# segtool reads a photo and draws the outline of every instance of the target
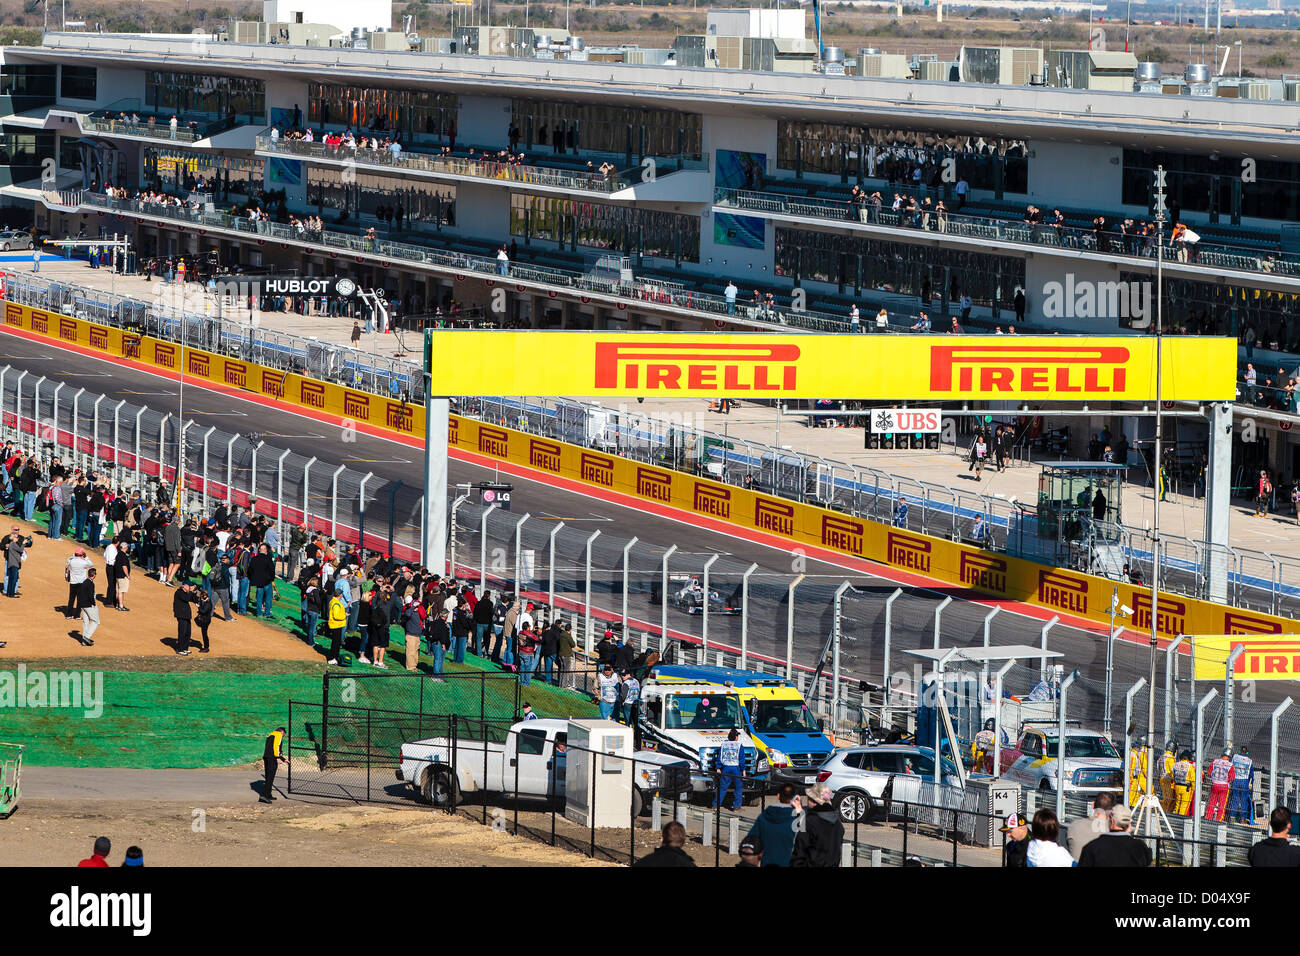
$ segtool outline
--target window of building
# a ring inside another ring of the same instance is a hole
[[[150,71],[146,76],[146,109],[155,113],[203,116],[213,119],[223,119],[231,116],[249,122],[264,122],[266,113],[264,83],[261,79],[217,75]]]
[[[406,142],[441,140],[450,136],[456,127],[459,98],[454,94],[420,90],[384,89],[316,83],[310,83],[309,88],[308,122],[338,129],[397,131]]]
[[[991,135],[977,136],[961,133],[925,132],[782,120],[778,125],[777,169],[883,180],[903,186],[915,184],[914,170],[922,168],[921,185],[936,187],[944,185],[944,169],[951,169],[949,184],[963,177],[973,189],[1022,194],[1027,192],[1028,164],[1024,142]]]
[[[55,151],[55,134],[51,132],[21,132],[0,135],[0,166],[27,167],[39,167],[45,158],[53,158]]]
[[[401,179],[380,175],[328,167],[312,168],[308,170],[307,197],[309,203],[316,206],[323,217],[326,209],[336,210],[344,218],[372,225],[381,206],[394,210],[401,208],[404,225],[422,224],[454,226],[456,222],[456,186],[448,184],[410,179]],[[344,182],[345,171],[350,181]]]
[[[944,248],[934,248],[817,232],[780,228],[776,229],[776,273],[798,281],[811,281],[916,296],[927,302],[941,299],[946,289],[951,304],[968,294],[976,304],[1010,309],[1016,288],[1025,286],[1024,261],[1018,258]]]
[[[60,92],[60,98],[67,99],[93,100],[97,98],[97,67],[82,67],[65,65],[61,67]]]
[[[0,95],[6,96],[42,98],[53,102],[55,95],[55,83],[56,67],[52,65],[18,64],[4,64],[0,69]]]
[[[75,136],[61,136],[58,141],[58,167],[62,169],[80,169],[82,165],[82,159],[79,138]]]
[[[1123,203],[1151,208],[1156,167],[1163,166],[1166,172],[1166,202],[1177,204],[1183,211],[1220,214],[1226,220],[1236,221],[1243,217],[1296,221],[1300,216],[1300,163],[1271,160],[1254,160],[1250,166],[1254,180],[1243,179],[1243,157],[1198,155],[1126,149],[1123,155]]]
[[[144,154],[144,180],[152,188],[168,192],[189,192],[200,188],[200,184],[217,199],[223,201],[256,196],[261,193],[264,180],[264,160],[200,152],[147,148]]]
[[[585,151],[610,154],[700,159],[702,151],[702,119],[699,115],[660,109],[515,99],[512,104],[512,123],[520,132],[520,142],[524,150],[549,150],[555,153]]]
[[[556,242],[571,248],[578,246],[678,261],[699,261],[699,221],[696,217],[624,206],[576,201],[556,197],[513,194],[511,198],[511,234],[521,238]]]

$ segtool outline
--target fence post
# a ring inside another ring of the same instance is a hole
[[[280,456],[277,462],[277,493],[276,498],[277,520],[277,531],[282,543],[282,547],[287,551],[287,541],[284,535],[284,499],[283,495],[284,475],[284,463],[286,458],[291,452],[286,449]],[[206,514],[206,463],[207,435],[204,435],[204,492],[205,512]]]
[[[1114,642],[1123,629],[1122,627],[1112,627],[1108,633],[1106,644],[1104,701],[1103,732],[1109,737],[1111,733],[1111,718],[1113,694],[1112,690],[1113,678]]]
[[[1274,807],[1282,805],[1277,795],[1277,775],[1279,722],[1282,714],[1294,704],[1293,698],[1287,697],[1274,709],[1270,717],[1269,786],[1269,806]],[[1253,796],[1247,797],[1253,800]]]
[[[79,451],[78,444],[78,410],[79,398],[86,391],[85,388],[81,388],[72,396],[71,405],[70,428],[73,443],[72,446],[74,455]],[[55,425],[57,430],[58,421],[57,416],[57,408],[56,406]],[[96,404],[96,409],[98,404],[105,397],[101,395]],[[93,460],[94,442],[92,437],[92,458]]]
[[[521,563],[522,551],[522,528],[525,522],[531,517],[531,513],[526,513],[516,522],[514,538],[514,566],[515,570],[514,593],[522,596],[522,567]]]
[[[592,630],[591,596],[592,546],[597,537],[601,534],[601,530],[596,530],[587,538],[585,546],[585,588],[584,649],[586,654],[590,655],[593,651]],[[624,638],[625,642],[627,638],[626,632]]]
[[[59,421],[59,410],[58,399],[62,388],[66,387],[66,383],[60,382],[55,387],[52,399],[52,409],[51,420],[53,428],[53,432],[52,441],[56,447],[55,451],[57,452]]]
[[[233,505],[234,501],[233,476],[233,446],[240,436],[237,432],[231,436],[227,446],[226,469],[226,501],[228,505]]]
[[[549,538],[549,571],[548,594],[548,606],[554,609],[555,603],[555,547],[556,535],[565,525],[564,521],[559,521],[553,528]]]
[[[457,519],[457,514],[460,506],[469,499],[469,495],[461,494],[456,497],[451,506],[449,524],[450,553],[449,560],[449,573],[452,577],[456,576],[457,560],[457,542],[458,538]],[[391,555],[391,540],[388,551]]]
[[[1245,652],[1245,645],[1237,645],[1230,654],[1225,665],[1224,708],[1223,721],[1224,743],[1225,748],[1232,746],[1233,736],[1233,721],[1235,708],[1234,677],[1236,662]]]
[[[99,443],[98,439],[100,418],[99,413],[99,404],[108,397],[101,394],[96,399],[92,407],[92,429],[90,453],[92,465],[98,461],[98,453]],[[74,454],[77,449],[76,419],[77,413],[77,403],[83,389],[73,396],[72,404],[73,426],[72,432]]]
[[[366,508],[366,502],[365,491],[366,485],[374,476],[373,472],[369,472],[360,480],[358,501],[359,510],[358,547],[362,549],[366,547],[364,539]]]
[[[1065,768],[1064,751],[1065,746],[1066,710],[1067,691],[1078,675],[1077,670],[1071,672],[1060,684],[1058,698],[1058,729],[1056,783],[1056,813],[1058,820],[1064,819],[1064,772]]]
[[[788,681],[792,675],[792,663],[794,639],[795,605],[795,591],[806,575],[800,573],[789,585],[787,598],[788,604],[786,662],[785,675]]]
[[[121,466],[120,425],[120,412],[126,401],[121,399],[114,408],[113,413],[113,423],[112,440],[114,468],[116,472]]]
[[[1132,776],[1131,735],[1133,698],[1147,683],[1146,678],[1140,677],[1125,694],[1124,738],[1125,742],[1124,755],[1124,803],[1131,806],[1130,798],[1132,790],[1131,783]],[[1154,744],[1148,737],[1146,742],[1149,766],[1154,759]],[[1142,777],[1144,784],[1148,778]]]
[[[165,483],[166,447],[166,443],[165,438],[166,434],[167,424],[172,417],[171,412],[163,413],[163,415],[159,423],[158,461],[158,481],[160,486]]]
[[[983,646],[986,650],[990,647],[991,623],[1001,610],[1001,606],[994,606],[990,612],[984,617],[982,626],[983,636]],[[987,660],[984,663],[982,671],[982,684],[987,684],[989,673],[989,664]]]
[[[478,593],[481,597],[486,589],[487,565],[487,528],[489,515],[499,507],[495,503],[483,511],[480,521],[480,562],[479,573],[480,579]]]
[[[936,650],[940,647],[941,615],[943,611],[954,599],[950,596],[946,596],[936,609],[934,617],[934,641],[933,646]]]
[[[133,454],[135,469],[135,481],[137,489],[141,489],[142,484],[140,458],[140,443],[142,424],[142,417],[147,410],[149,406],[142,406],[137,413],[133,438]]]
[[[832,681],[830,722],[833,736],[839,718],[842,626],[842,595],[851,587],[851,583],[845,579],[835,592],[833,606]]]
[[[895,601],[904,594],[903,588],[897,588],[885,602],[884,628],[883,669],[884,703],[887,711],[890,705],[891,684],[890,673],[890,657],[892,637],[892,607]]]
[[[1201,822],[1200,799],[1203,774],[1204,714],[1205,709],[1218,693],[1218,689],[1212,687],[1196,705],[1196,743],[1195,766],[1196,770],[1191,811],[1193,831],[1193,866],[1199,866],[1199,842],[1201,830]]]
[[[337,524],[338,482],[339,477],[344,470],[346,470],[346,465],[341,464],[332,475],[331,480],[331,511],[330,516],[331,534],[331,538],[338,539]]]
[[[719,559],[720,555],[714,554],[704,563],[702,575],[702,585],[703,589],[701,610],[702,630],[701,652],[707,654],[708,648],[708,615],[710,602],[709,597],[709,575],[710,567]]]
[[[668,592],[669,570],[669,559],[678,549],[678,545],[672,545],[663,553],[661,561],[661,639],[666,646],[668,639]]]
[[[1047,652],[1048,636],[1050,631],[1055,624],[1059,622],[1059,615],[1054,615],[1051,619],[1044,624],[1041,630],[1040,637],[1040,648],[1043,652]],[[1040,658],[1040,681],[1046,681],[1047,671],[1047,658],[1044,656]]]
[[[742,576],[741,628],[740,669],[746,669],[748,665],[748,626],[749,604],[749,578],[759,567],[758,563],[753,563]]]
[[[640,539],[635,535],[627,544],[623,551],[623,577],[622,600],[622,627],[625,641],[629,631],[628,616],[629,570],[630,550]]]
[[[1176,660],[1175,656],[1179,647],[1186,639],[1186,635],[1179,635],[1165,648],[1165,685],[1164,740],[1168,741],[1171,737],[1173,717],[1176,710],[1176,703],[1174,695],[1174,688],[1173,667]]]

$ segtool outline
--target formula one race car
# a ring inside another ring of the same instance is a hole
[[[704,590],[699,578],[688,575],[670,575],[669,601],[670,605],[689,614],[698,614],[702,612],[704,600]],[[710,614],[738,615],[741,611],[740,595],[738,591],[725,600],[716,589],[709,588],[709,610]]]

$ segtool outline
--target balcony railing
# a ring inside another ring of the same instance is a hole
[[[802,217],[851,222],[895,228],[926,231],[965,238],[1077,250],[1119,257],[1156,259],[1157,251],[1154,236],[1123,236],[1112,229],[1100,234],[1091,229],[1010,221],[986,216],[975,216],[919,210],[895,212],[887,206],[860,205],[846,201],[797,197],[751,191],[717,189],[714,205],[727,208]],[[1171,263],[1300,277],[1300,259],[1253,248],[1201,240],[1195,243],[1171,242],[1167,236],[1164,257]]]
[[[329,146],[324,143],[258,136],[256,149],[277,154],[404,172],[414,171],[500,181],[569,190],[581,190],[609,194],[629,186],[622,173],[616,171],[608,175],[533,165],[519,165],[487,159],[475,159],[409,151],[393,152],[384,148]]]

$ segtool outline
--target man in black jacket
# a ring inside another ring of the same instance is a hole
[[[791,858],[791,867],[839,867],[844,837],[844,826],[832,803],[832,792],[823,784],[813,784],[805,790],[804,796],[807,806],[802,818],[802,828],[796,837]]]
[[[663,826],[661,846],[648,855],[635,861],[631,866],[638,867],[695,867],[694,861],[683,849],[686,839],[686,828],[679,822],[674,820]]]
[[[485,590],[475,605],[473,612],[473,620],[474,628],[470,652],[476,656],[488,656],[488,636],[491,632],[495,613],[495,603],[489,590]]]
[[[542,631],[540,651],[544,668],[544,681],[554,685],[559,683],[554,675],[559,647],[560,625],[558,621],[554,621]]]
[[[1288,808],[1279,806],[1270,813],[1270,837],[1252,846],[1248,853],[1248,860],[1251,867],[1267,868],[1290,867],[1300,867],[1300,848],[1289,843],[1291,828],[1292,816]]]
[[[1150,866],[1152,857],[1150,848],[1144,842],[1128,833],[1132,817],[1131,809],[1120,803],[1110,810],[1109,832],[1099,835],[1085,844],[1080,854],[1078,865],[1082,867],[1121,867],[1142,868]]]
[[[181,656],[188,656],[190,652],[189,648],[190,640],[192,613],[189,605],[196,600],[190,583],[186,582],[175,592],[173,600],[173,615],[177,623],[177,653]]]
[[[250,585],[257,589],[254,616],[271,617],[275,574],[274,558],[266,544],[260,544],[256,554],[250,559],[248,573]]]

